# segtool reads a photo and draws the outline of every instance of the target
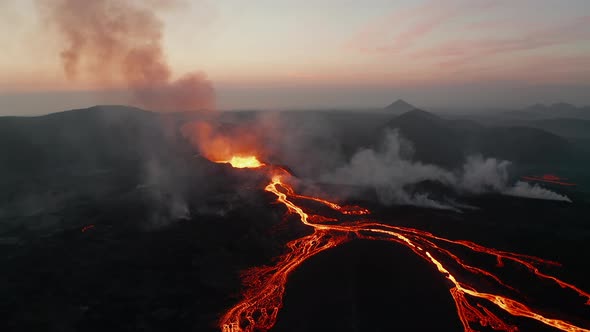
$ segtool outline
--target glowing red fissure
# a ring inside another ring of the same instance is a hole
[[[488,248],[469,241],[443,238],[421,230],[366,221],[343,222],[334,224],[325,223],[325,221],[339,221],[338,219],[312,214],[294,203],[294,199],[307,200],[319,202],[344,215],[367,215],[371,211],[357,206],[342,206],[320,198],[296,194],[293,187],[285,181],[290,175],[284,168],[268,168],[272,178],[265,190],[276,195],[277,201],[283,204],[291,214],[297,215],[302,223],[314,229],[313,233],[287,243],[288,252],[278,258],[277,262],[274,266],[254,267],[243,274],[245,289],[242,300],[226,312],[221,318],[219,324],[222,332],[238,332],[267,331],[273,327],[282,304],[285,287],[289,274],[305,261],[318,253],[337,246],[354,237],[362,239],[387,241],[399,243],[407,247],[420,257],[435,267],[451,284],[450,293],[456,305],[457,312],[465,332],[475,332],[474,326],[487,326],[495,330],[506,331],[518,331],[517,327],[506,322],[495,314],[485,305],[474,299],[480,299],[489,306],[499,308],[511,315],[529,318],[562,331],[578,332],[590,330],[560,319],[548,317],[520,302],[504,295],[478,291],[475,286],[459,280],[459,273],[450,271],[462,271],[493,280],[499,287],[504,288],[503,293],[517,292],[515,288],[504,282],[490,271],[468,264],[444,245],[463,247],[475,252],[495,257],[500,268],[504,260],[520,264],[539,278],[546,279],[585,298],[585,304],[590,306],[590,294],[573,285],[540,271],[536,265],[560,265],[558,263],[531,256]]]
[[[561,181],[559,177],[553,176],[544,176],[540,177],[532,176],[522,176],[522,179],[527,181],[538,182],[542,182],[560,185],[563,186],[576,186],[576,184],[574,183],[569,183]]]
[[[93,224],[89,224],[91,225],[87,225],[83,227],[82,226],[81,232],[83,232],[83,233],[95,227],[95,225]]]

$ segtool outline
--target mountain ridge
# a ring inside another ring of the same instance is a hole
[[[397,99],[397,100],[393,102],[384,108],[386,110],[391,112],[400,114],[409,111],[416,109],[418,108],[414,106],[402,99]]]
[[[459,167],[468,155],[477,154],[515,162],[532,163],[553,161],[568,157],[571,147],[568,141],[562,137],[539,128],[516,126],[484,126],[472,121],[449,120],[423,110],[412,110],[395,117],[384,126],[384,130],[397,129],[403,137],[411,141],[414,146],[416,160],[451,167]]]

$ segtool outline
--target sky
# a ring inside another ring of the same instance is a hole
[[[522,107],[532,103],[565,101],[580,105],[590,105],[590,0],[398,0],[323,0],[311,1],[289,0],[180,0],[173,6],[158,6],[159,0],[143,0],[142,6],[153,6],[155,14],[163,21],[163,49],[174,76],[196,70],[205,73],[215,87],[218,109],[292,109],[382,107],[400,97],[420,107],[470,109]],[[0,58],[0,115],[20,115],[41,114],[97,104],[127,103],[128,98],[124,85],[114,79],[108,83],[88,75],[72,80],[65,75],[60,58],[60,40],[38,13],[36,0],[0,0],[0,43],[4,46]]]

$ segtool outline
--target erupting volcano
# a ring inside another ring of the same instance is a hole
[[[579,295],[585,303],[580,304],[590,305],[590,294],[573,285],[540,270],[541,266],[559,266],[559,263],[531,256],[485,247],[470,241],[447,239],[422,230],[382,223],[368,219],[348,220],[344,216],[362,216],[371,214],[369,210],[358,206],[343,206],[321,198],[297,194],[289,181],[293,176],[284,168],[261,164],[256,157],[245,158],[237,157],[230,162],[235,167],[264,167],[271,182],[263,189],[277,196],[277,201],[284,205],[289,213],[295,215],[301,223],[312,228],[313,233],[287,243],[288,252],[279,257],[275,265],[252,268],[244,273],[245,290],[241,301],[227,311],[220,319],[219,326],[222,332],[236,332],[267,331],[274,326],[281,308],[286,285],[289,274],[311,257],[323,251],[337,246],[353,239],[364,239],[394,242],[405,246],[440,272],[449,282],[449,291],[456,305],[456,310],[465,332],[475,332],[479,326],[502,331],[519,331],[518,327],[506,320],[509,315],[528,318],[563,331],[577,332],[590,330],[561,319],[526,304],[524,295],[517,289],[517,285],[511,285],[501,279],[494,270],[473,265],[459,255],[467,251],[474,255],[491,256],[497,261],[496,269],[506,268],[503,262],[510,262],[514,266],[519,265],[541,280],[562,288],[567,292]],[[333,218],[316,213],[304,205],[305,201],[318,202],[341,214],[343,218]],[[485,279],[494,286],[484,288],[476,283],[474,277]]]
[[[548,1],[438,0],[400,1],[34,0],[0,0],[2,53],[7,55],[0,63],[0,249],[0,331],[191,331],[252,332],[479,331],[590,332],[590,117],[590,67],[590,0]]]

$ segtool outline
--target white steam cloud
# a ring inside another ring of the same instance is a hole
[[[470,193],[499,192],[504,190],[508,182],[508,167],[511,163],[507,161],[500,161],[494,158],[489,158],[485,159],[480,155],[476,155],[474,156],[469,156],[463,166],[463,171],[459,178],[457,184],[459,188]]]
[[[348,163],[319,177],[325,182],[360,186],[373,188],[382,204],[403,204],[443,209],[459,210],[462,206],[449,199],[444,202],[440,202],[432,198],[426,193],[411,193],[406,189],[409,185],[428,180],[438,182],[451,187],[460,192],[478,194],[488,192],[495,192],[507,195],[540,199],[564,201],[572,202],[567,197],[553,192],[536,185],[532,186],[523,182],[518,182],[513,186],[509,185],[508,168],[511,162],[489,158],[484,158],[479,155],[468,157],[461,170],[457,172],[452,172],[436,166],[413,161],[409,158],[411,154],[411,144],[400,136],[395,129],[386,133],[384,142],[379,149],[363,149],[354,154]]]
[[[472,193],[499,192],[506,195],[537,199],[572,202],[567,196],[559,194],[544,188],[536,184],[532,185],[526,182],[518,181],[512,186],[508,186],[508,166],[511,164],[507,161],[502,161],[492,158],[485,159],[480,155],[468,157],[463,169],[463,173],[458,186],[461,190]]]
[[[570,202],[573,202],[567,196],[556,193],[541,187],[537,184],[532,185],[526,182],[518,181],[514,186],[504,191],[504,194],[514,196],[534,198],[538,199],[551,200]]]
[[[380,200],[384,204],[396,203],[438,208],[454,209],[452,207],[435,201],[429,198],[427,194],[410,194],[403,188],[407,185],[426,180],[434,180],[451,185],[455,180],[453,174],[436,166],[413,162],[401,156],[410,154],[411,149],[408,142],[400,138],[398,131],[388,131],[381,149],[377,151],[370,149],[364,149],[354,154],[349,163],[328,174],[323,175],[321,179],[326,182],[366,186],[374,188]]]

